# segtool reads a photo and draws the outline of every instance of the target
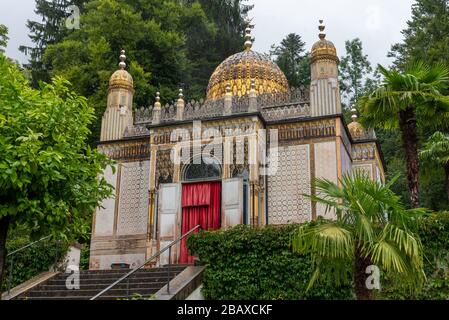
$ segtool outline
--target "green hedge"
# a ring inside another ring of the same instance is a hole
[[[293,225],[280,227],[268,226],[261,228],[252,228],[241,225],[225,231],[221,230],[212,232],[201,232],[189,238],[187,244],[190,251],[195,253],[206,267],[203,282],[203,293],[206,299],[259,299],[263,300],[282,299],[353,299],[351,287],[336,288],[329,285],[318,285],[308,293],[305,292],[312,271],[310,257],[293,254],[289,245],[292,232],[297,226]]]
[[[449,299],[449,212],[439,212],[434,214],[424,217],[419,220],[419,226],[417,231],[423,244],[424,264],[424,269],[426,274],[427,280],[422,289],[414,293],[410,293],[399,284],[401,283],[395,283],[393,279],[385,278],[385,285],[380,295],[380,298],[391,299],[422,299],[426,300],[431,299]]]
[[[5,268],[6,268],[3,281],[2,291],[6,291],[10,277],[10,264],[12,259],[13,261],[12,278],[11,287],[12,288],[49,269],[54,264],[56,259],[59,262],[65,257],[68,250],[68,245],[62,242],[58,243],[50,240],[43,240],[7,258]],[[28,237],[20,237],[16,239],[8,240],[7,245],[8,252],[11,252],[32,242]]]

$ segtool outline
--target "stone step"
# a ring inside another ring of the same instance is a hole
[[[80,270],[81,275],[82,274],[97,274],[101,275],[104,274],[123,274],[131,271],[134,269],[115,269],[117,270],[111,269],[107,269],[109,270]],[[136,272],[145,272],[164,271],[168,269],[168,267],[166,266],[162,266],[164,267],[144,268],[140,269]],[[188,265],[171,265],[169,270],[181,269],[185,269]]]
[[[34,300],[51,300],[55,299],[80,300],[89,299],[130,271],[130,270],[88,270],[80,272],[80,290],[70,290],[66,288],[66,279],[69,274],[61,273],[51,278],[34,288],[17,297],[17,299]],[[121,283],[118,284],[99,298],[104,299],[119,299],[132,298],[137,295],[139,297],[150,297],[160,289],[167,283],[167,274],[168,268],[165,266],[157,268],[139,270]],[[187,267],[183,265],[172,265],[170,268],[170,280],[183,271]]]
[[[154,279],[150,281],[144,281],[140,282],[136,281],[127,283],[126,280],[112,287],[116,289],[137,288],[143,288],[151,286],[158,287],[162,287],[167,283],[167,279]],[[44,291],[63,290],[67,290],[72,291],[67,289],[65,283],[63,284],[44,284],[37,287],[35,291]],[[80,283],[80,290],[93,289],[98,290],[102,290],[112,283],[96,283],[92,282],[87,284]]]
[[[154,276],[149,274],[147,277],[135,277],[132,275],[126,279],[122,282],[136,283],[151,282],[162,282],[167,281],[167,274],[166,273]],[[80,277],[80,285],[98,284],[102,284],[106,285],[111,284],[115,281],[119,279],[119,277],[115,278],[84,278]],[[56,285],[65,286],[66,282],[66,278],[59,278],[57,279],[52,279],[41,285]],[[170,277],[173,277],[179,274],[181,272],[174,272],[170,274]]]
[[[67,289],[61,290],[42,291],[42,290],[31,291],[25,294],[26,297],[42,297],[81,296],[87,296],[92,297],[99,293],[103,288],[94,288],[92,289],[68,290]],[[113,288],[104,294],[105,297],[127,296],[131,296],[135,294],[149,295],[155,293],[163,286],[159,285],[154,285],[148,284],[147,286],[140,288],[129,288],[129,290],[121,288]]]
[[[114,279],[116,280],[125,275],[127,273],[109,273],[111,274],[106,273],[100,274],[80,273],[80,280],[89,279]],[[167,277],[168,270],[156,271],[138,271],[128,277],[137,279],[137,278],[160,277]],[[65,281],[70,274],[68,273],[61,273],[50,279],[50,281],[54,280],[58,280]],[[175,268],[170,270],[170,275],[180,273],[185,268]]]
[[[20,300],[89,300],[93,297],[91,296],[45,296],[41,297],[21,297]],[[145,294],[147,295],[129,296],[124,295],[122,296],[101,296],[96,300],[113,300],[128,299],[126,300],[132,299],[136,297],[144,299],[152,299],[153,295],[154,294]]]

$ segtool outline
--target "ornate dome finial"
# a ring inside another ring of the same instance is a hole
[[[329,60],[334,61],[339,65],[339,58],[338,58],[335,46],[332,42],[326,39],[325,26],[323,20],[319,20],[320,24],[318,28],[320,32],[319,33],[319,40],[312,46],[311,55],[311,63],[321,60]]]
[[[354,140],[359,140],[368,138],[368,136],[367,132],[362,125],[362,124],[357,121],[358,117],[357,115],[357,111],[354,106],[353,106],[351,110],[352,116],[351,115],[352,121],[352,122],[347,126],[351,136]]]
[[[322,40],[324,40],[326,36],[326,33],[324,32],[325,28],[325,25],[323,24],[323,20],[319,20],[320,25],[319,26],[318,28],[320,32],[319,34],[319,38]]]
[[[120,88],[133,91],[133,79],[131,75],[125,70],[126,66],[125,60],[126,61],[125,51],[121,49],[120,60],[120,61],[118,65],[119,69],[114,72],[111,76],[109,82],[109,89]]]
[[[357,113],[357,109],[356,111],[355,107],[352,107],[351,111],[352,115],[351,118],[353,122],[357,122],[357,117],[358,119]]]
[[[119,64],[119,68],[122,70],[124,70],[126,66],[126,62],[125,64],[126,59],[125,50],[121,50],[120,60],[121,60]]]
[[[252,43],[251,38],[252,40],[251,34],[251,30],[252,26],[251,25],[251,21],[249,18],[246,22],[245,35],[245,41],[244,46],[246,51],[251,50],[252,46]]]
[[[160,102],[160,92],[156,92],[156,101],[159,102]]]

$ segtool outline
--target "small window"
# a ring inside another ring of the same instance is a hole
[[[221,179],[221,169],[220,165],[218,161],[212,158],[206,157],[201,157],[201,163],[199,164],[192,163],[187,165],[184,170],[184,181],[192,181],[202,180]]]

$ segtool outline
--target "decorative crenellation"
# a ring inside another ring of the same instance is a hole
[[[294,103],[290,104],[282,105],[280,106],[266,107],[261,110],[263,116],[265,120],[270,121],[304,117],[310,116],[310,105],[306,103]]]
[[[280,92],[267,94],[261,94],[257,95],[257,107],[256,111],[260,111],[269,120],[285,117],[295,117],[308,116],[310,113],[309,107],[310,91],[309,87],[302,86],[297,88],[293,88],[287,93]],[[253,111],[250,108],[250,99],[248,95],[240,96],[233,95],[231,99],[231,111],[228,113],[224,112],[225,108],[225,97],[213,100],[194,100],[186,101],[184,108],[182,120],[194,120],[216,118],[226,116],[232,114],[242,114]],[[154,124],[154,107],[151,106],[146,108],[142,107],[137,108],[135,112],[134,124]],[[170,123],[176,121],[177,109],[177,100],[176,102],[168,103],[161,107],[160,114],[160,118],[157,123]]]
[[[101,144],[98,146],[98,150],[110,158],[116,160],[124,160],[128,161],[135,160],[149,159],[151,154],[151,150],[150,143],[148,139],[142,139],[144,140],[132,141],[127,141]]]

